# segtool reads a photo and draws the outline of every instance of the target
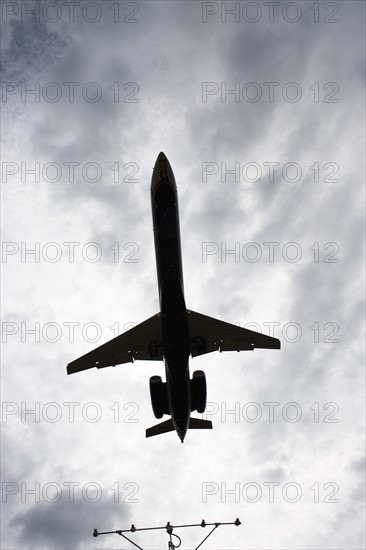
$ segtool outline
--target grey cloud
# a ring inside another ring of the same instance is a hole
[[[70,503],[66,497],[54,503],[41,503],[35,504],[26,512],[15,516],[10,523],[10,528],[19,531],[16,540],[20,548],[48,548],[64,550],[74,550],[92,546],[92,533],[95,527],[100,531],[109,530],[108,526],[118,525],[117,529],[129,524],[130,511],[127,506],[102,497],[100,501],[93,503],[75,497],[75,501]],[[98,547],[102,542],[98,540]]]
[[[8,27],[5,26],[6,32],[3,47],[1,70],[3,83],[9,81],[18,84],[26,82],[35,74],[40,74],[51,65],[62,59],[63,50],[68,43],[58,33],[49,29],[45,23],[37,22],[30,20],[26,22],[21,22],[15,19],[11,19],[8,23]]]

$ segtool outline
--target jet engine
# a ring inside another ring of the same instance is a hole
[[[206,407],[207,390],[206,385],[206,380],[205,373],[199,370],[193,372],[192,378],[190,382],[191,384],[191,410],[194,411],[196,410],[199,413],[203,413]]]
[[[153,412],[156,418],[162,418],[163,414],[167,414],[169,413],[167,401],[166,383],[162,383],[162,378],[159,376],[152,376],[149,380],[151,401]]]

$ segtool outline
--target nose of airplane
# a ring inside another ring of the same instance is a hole
[[[153,191],[161,182],[168,183],[176,189],[176,184],[173,172],[169,162],[167,158],[163,152],[160,152],[156,160],[153,172],[151,184],[151,191]]]

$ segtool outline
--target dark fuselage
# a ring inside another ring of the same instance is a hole
[[[164,346],[163,352],[165,361],[168,405],[174,426],[179,436],[183,440],[189,425],[190,413],[190,382],[188,361],[190,352],[187,313],[184,295],[179,220],[177,191],[173,174],[167,159],[159,156],[154,172],[151,189],[152,211],[156,258],[162,331]]]

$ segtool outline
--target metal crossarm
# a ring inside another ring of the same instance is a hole
[[[165,526],[142,528],[136,528],[134,524],[132,524],[130,529],[110,531],[106,532],[99,532],[95,528],[92,536],[96,537],[100,535],[111,534],[118,534],[131,543],[138,549],[143,550],[143,548],[141,547],[123,534],[129,532],[133,533],[138,531],[165,530],[169,536],[168,549],[173,550],[180,547],[181,543],[181,538],[177,535],[173,534],[173,529],[177,529],[191,527],[200,527],[204,528],[207,526],[213,526],[213,528],[195,549],[198,550],[217,528],[222,525],[233,525],[237,526],[242,525],[238,517],[234,522],[226,522],[206,523],[205,520],[198,524],[171,525],[169,521]],[[175,545],[172,540],[172,536],[178,539],[178,545]]]

